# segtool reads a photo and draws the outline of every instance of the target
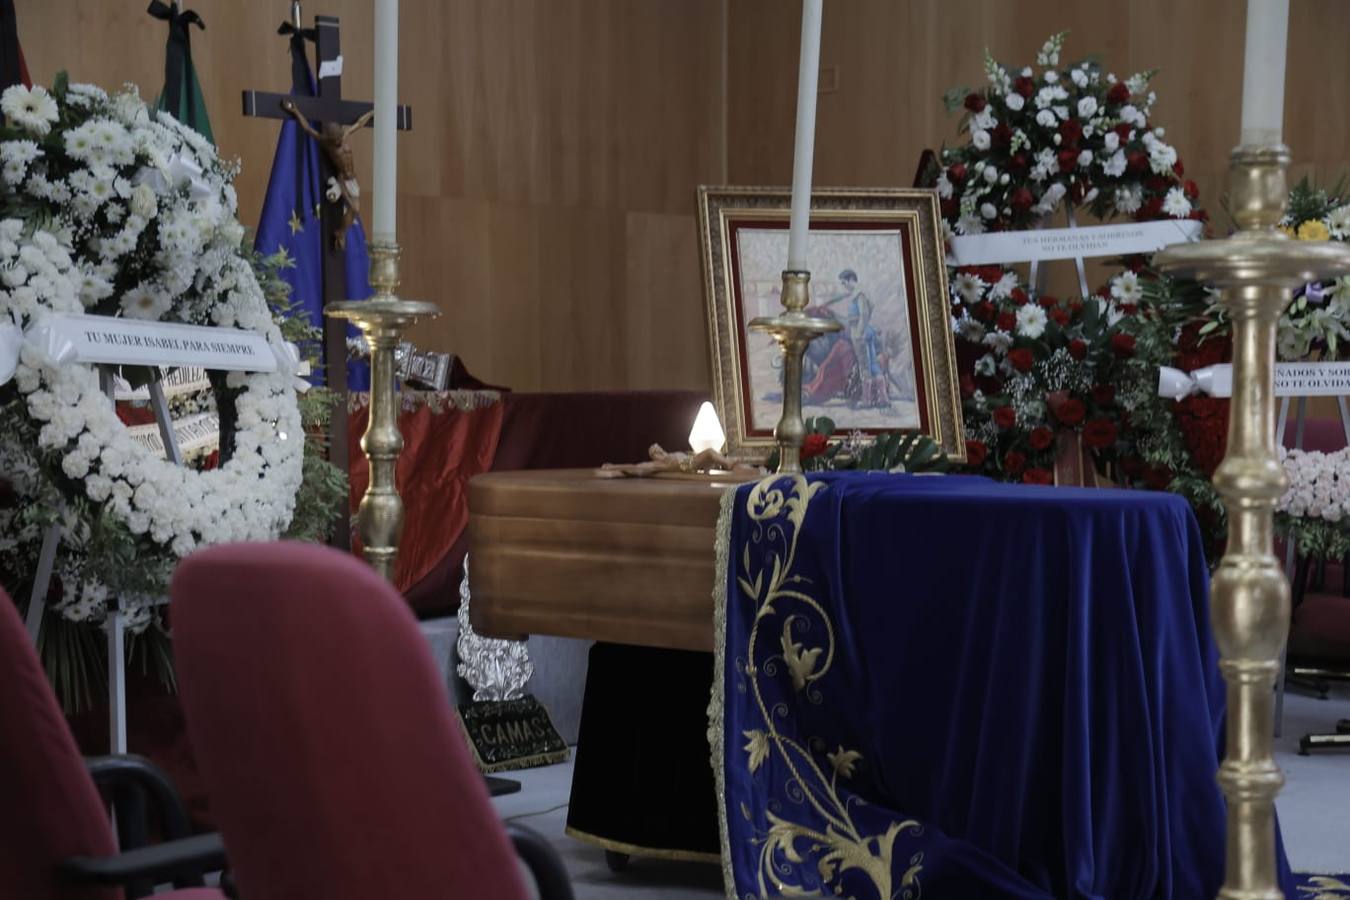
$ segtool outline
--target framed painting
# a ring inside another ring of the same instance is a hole
[[[803,362],[802,416],[828,416],[842,433],[920,432],[929,435],[954,461],[965,458],[943,243],[936,193],[919,189],[827,189],[813,191],[807,257],[811,277],[809,315],[837,320],[840,330],[812,341]],[[781,273],[787,257],[790,195],[786,189],[742,187],[701,187],[698,202],[715,403],[727,434],[729,454],[760,457],[774,447],[773,431],[782,410],[782,359],[771,337],[749,329],[750,320],[780,313]]]

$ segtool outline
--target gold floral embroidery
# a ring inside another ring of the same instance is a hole
[[[811,702],[823,702],[811,686],[831,671],[835,650],[834,626],[821,604],[809,594],[810,580],[794,573],[798,538],[811,500],[827,486],[822,482],[809,483],[803,476],[771,477],[756,484],[747,495],[746,513],[753,526],[742,552],[737,580],[744,597],[756,606],[742,670],[765,727],[744,731],[748,771],[753,774],[772,756],[782,765],[793,799],[809,807],[825,825],[816,829],[794,821],[773,803],[764,813],[767,829],[754,840],[760,847],[757,877],[760,896],[817,896],[813,883],[833,884],[837,892],[842,874],[853,869],[862,872],[873,885],[880,900],[897,896],[911,900],[922,895],[923,853],[912,854],[898,885],[893,885],[895,840],[904,833],[921,833],[921,823],[912,819],[891,822],[883,834],[863,834],[853,814],[865,801],[839,796],[838,778],[851,778],[863,757],[859,751],[841,746],[825,755],[830,771],[824,771],[813,750],[778,731],[782,706],[769,707],[761,690],[760,677],[777,675],[779,665],[785,667],[795,691],[804,692]],[[783,617],[778,645],[782,654],[759,659],[759,629],[776,616]],[[803,852],[813,855],[817,877],[804,883],[799,868],[807,862]],[[754,568],[750,544],[765,548],[763,566]],[[721,724],[721,710],[714,701],[714,730]],[[752,810],[741,804],[741,814],[753,823]],[[806,633],[824,639],[807,643]]]
[[[1350,900],[1350,884],[1336,877],[1324,875],[1307,876],[1307,884],[1301,884],[1298,888],[1300,900]]]

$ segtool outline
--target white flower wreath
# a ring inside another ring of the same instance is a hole
[[[244,231],[237,221],[232,166],[222,164],[209,142],[163,113],[150,113],[132,88],[110,97],[97,87],[59,84],[54,89],[10,87],[0,100],[11,126],[0,135],[3,218],[0,222],[0,328],[13,339],[54,315],[113,315],[246,329],[282,346],[283,339],[242,243]],[[0,424],[0,475],[19,475],[19,486],[59,500],[50,514],[63,524],[63,539],[76,546],[100,517],[111,516],[161,556],[179,557],[206,543],[276,538],[290,522],[302,480],[304,441],[293,372],[228,375],[223,400],[234,403],[232,455],[218,468],[199,471],[163,460],[131,438],[89,364],[56,364],[40,346],[24,343],[10,385],[0,384],[0,400],[27,420]],[[107,592],[68,590],[62,613],[73,620],[101,617],[103,603],[81,600]],[[85,587],[101,580],[99,572],[74,572]],[[122,597],[124,606],[148,603],[152,598]]]

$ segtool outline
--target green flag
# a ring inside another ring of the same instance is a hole
[[[210,142],[214,141],[201,88],[191,56],[190,29],[193,25],[204,30],[204,23],[196,11],[184,10],[176,3],[171,6],[158,0],[151,1],[148,11],[152,17],[168,22],[169,30],[166,46],[165,79],[164,88],[154,104],[156,109],[163,110],[199,133]]]

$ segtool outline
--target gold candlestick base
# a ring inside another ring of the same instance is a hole
[[[801,409],[802,373],[803,354],[811,341],[824,334],[839,331],[842,327],[838,321],[808,316],[804,311],[809,302],[809,271],[784,270],[782,274],[783,283],[781,302],[785,311],[778,316],[757,318],[748,323],[751,330],[766,332],[777,342],[783,357],[783,413],[773,432],[779,448],[778,474],[801,473],[800,448],[806,435]]]
[[[1285,781],[1273,758],[1273,693],[1290,619],[1289,585],[1273,550],[1273,510],[1288,484],[1276,452],[1273,379],[1278,321],[1295,288],[1315,279],[1350,274],[1350,246],[1336,243],[1294,241],[1276,230],[1288,201],[1286,171],[1291,157],[1286,146],[1240,146],[1232,153],[1230,192],[1236,221],[1242,230],[1230,239],[1175,246],[1155,256],[1154,265],[1161,271],[1216,285],[1233,321],[1233,388],[1227,454],[1213,477],[1229,517],[1228,546],[1212,581],[1211,615],[1227,690],[1226,752],[1217,777],[1227,798],[1226,878],[1219,896],[1231,900],[1277,900],[1284,896],[1278,886],[1273,801]]]
[[[369,344],[371,365],[370,416],[360,445],[369,462],[369,483],[358,509],[357,524],[366,560],[387,579],[392,580],[404,516],[402,501],[396,487],[396,463],[404,444],[397,422],[398,405],[393,356],[405,329],[420,318],[439,316],[439,308],[430,303],[397,298],[399,247],[395,244],[374,242],[369,245],[371,283],[376,293],[368,300],[335,302],[324,307],[324,315],[350,320],[360,328]]]

